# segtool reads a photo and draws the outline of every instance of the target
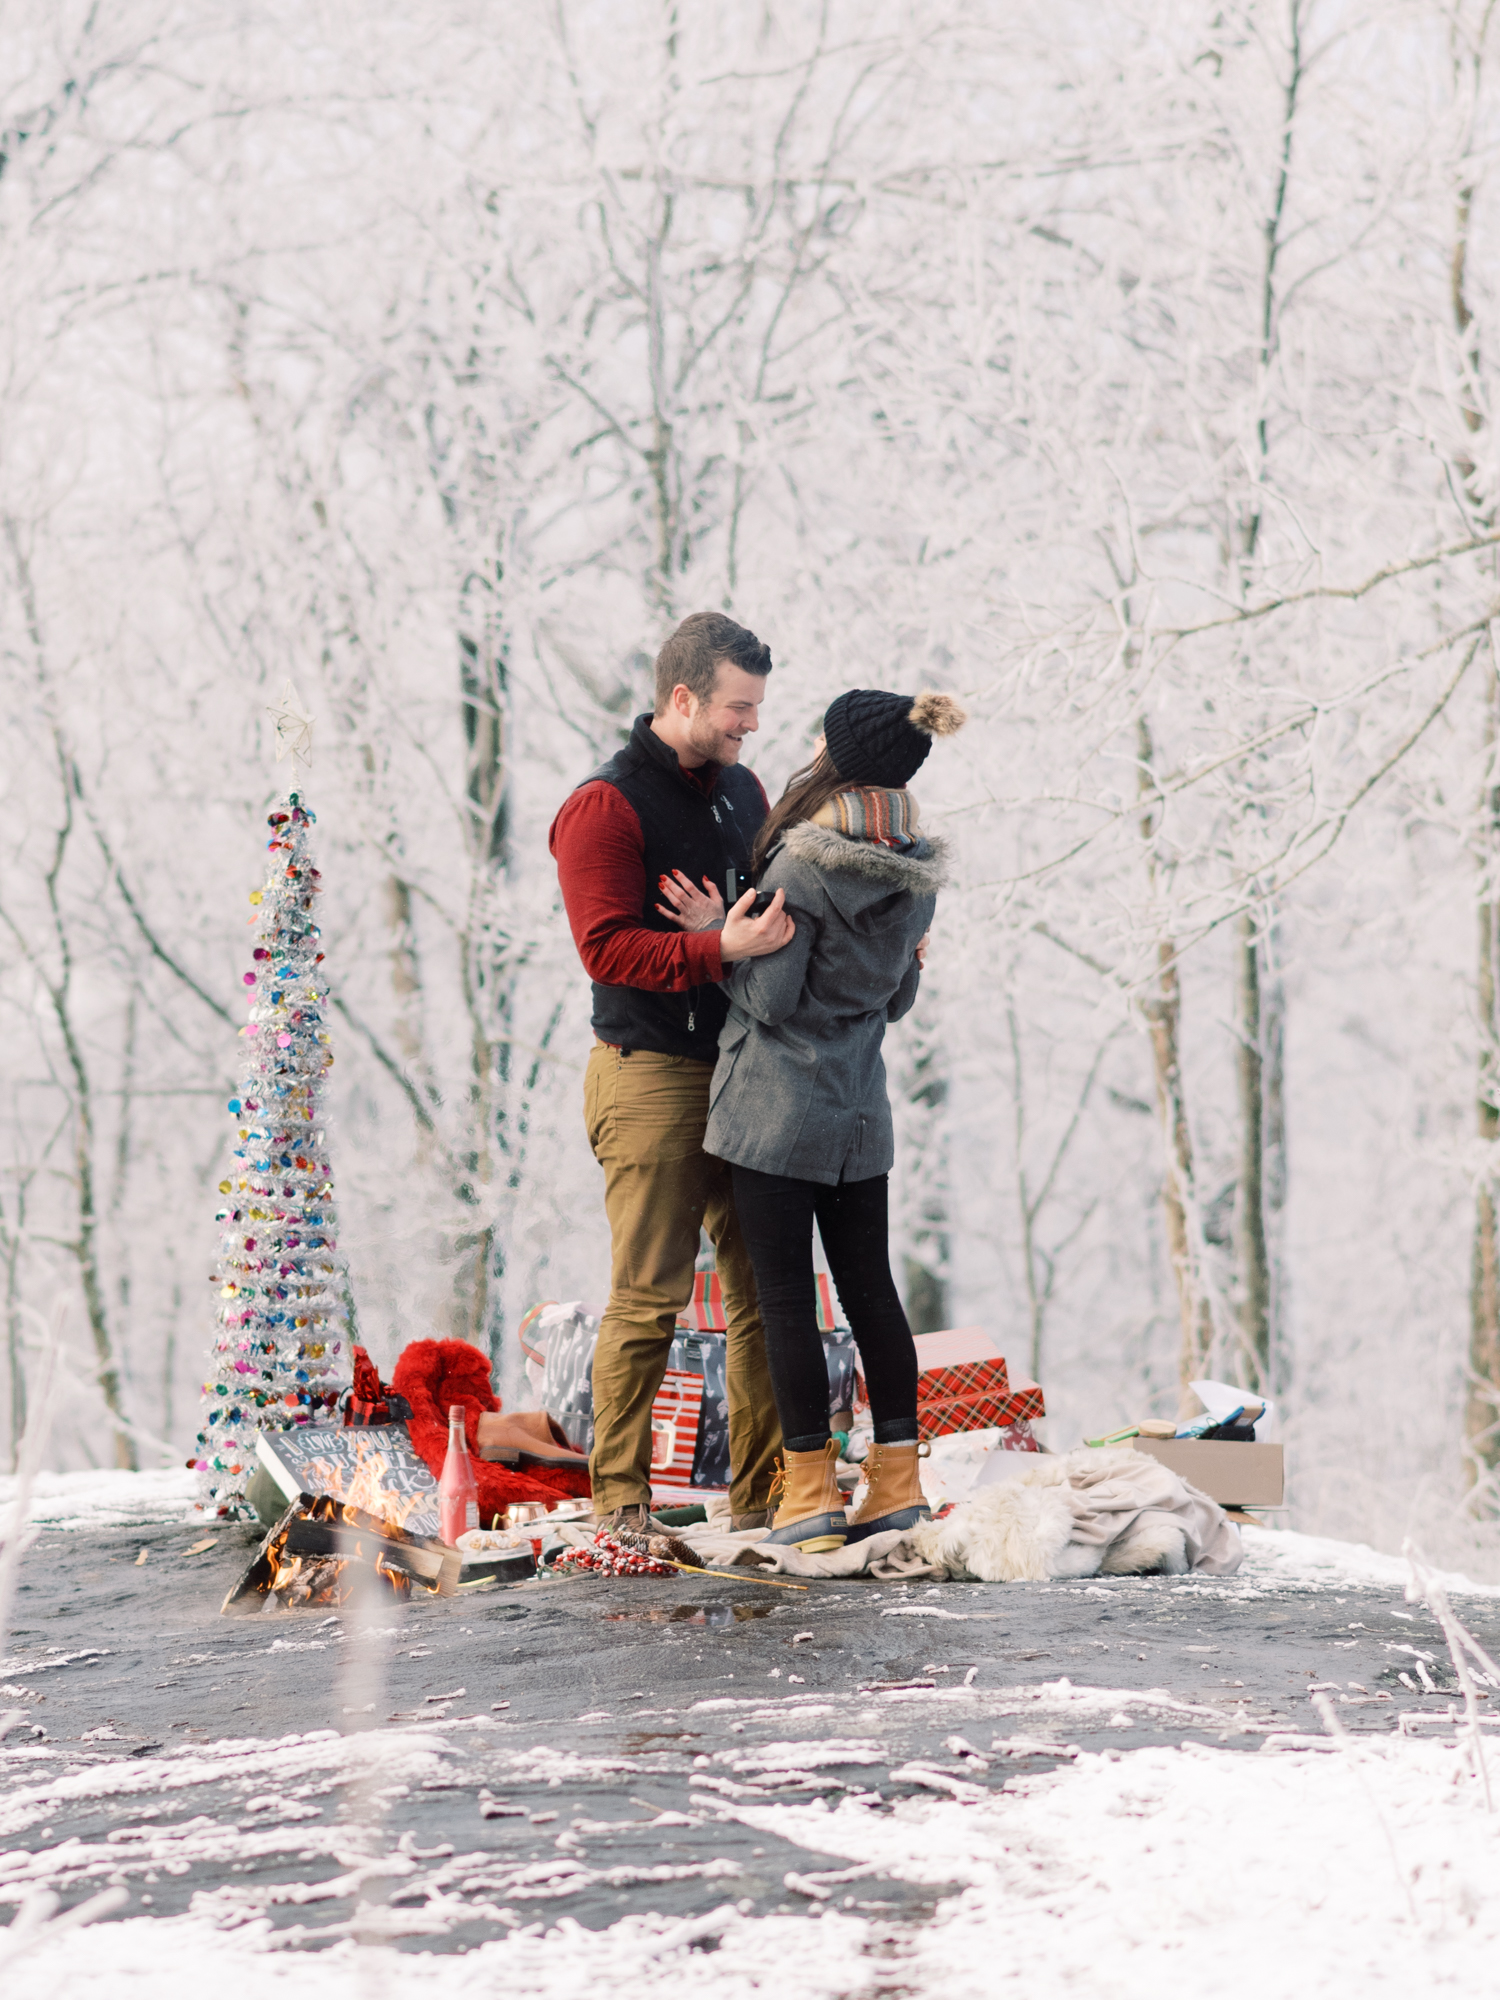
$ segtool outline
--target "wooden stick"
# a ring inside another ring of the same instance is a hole
[[[728,1571],[707,1568],[700,1565],[687,1565],[662,1556],[651,1556],[651,1560],[665,1563],[683,1573],[709,1575],[736,1581],[751,1581],[773,1587],[791,1588],[806,1591],[809,1586],[782,1579],[768,1578],[739,1568]]]

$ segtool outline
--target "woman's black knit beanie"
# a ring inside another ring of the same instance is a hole
[[[928,689],[912,697],[871,689],[854,689],[834,699],[824,716],[825,747],[841,778],[849,783],[898,788],[906,785],[928,755],[934,735],[950,735],[963,726],[967,715],[950,696]]]

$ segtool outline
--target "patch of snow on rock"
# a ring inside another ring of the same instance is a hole
[[[192,1517],[197,1497],[196,1476],[184,1467],[140,1471],[92,1470],[61,1473],[41,1472],[35,1477],[28,1514],[29,1523],[44,1529],[69,1531],[182,1523]],[[0,1524],[7,1524],[13,1506],[17,1482],[15,1476],[0,1476]]]
[[[1288,1530],[1270,1530],[1250,1527],[1240,1529],[1247,1557],[1237,1579],[1272,1588],[1317,1588],[1380,1587],[1404,1590],[1411,1572],[1404,1558],[1381,1553],[1366,1545],[1307,1535]],[[1500,1586],[1477,1584],[1460,1574],[1433,1572],[1449,1593],[1500,1597]]]

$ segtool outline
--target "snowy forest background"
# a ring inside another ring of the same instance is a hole
[[[47,1315],[63,1299],[70,1382],[52,1463],[178,1462],[196,1428],[250,908],[277,779],[269,710],[289,673],[319,721],[310,783],[335,1012],[332,1154],[358,1331],[380,1360],[435,1327],[478,1340],[519,1387],[515,1321],[539,1297],[603,1299],[608,1237],[580,1111],[589,1006],[544,842],[554,808],[649,703],[649,660],[686,611],[723,606],[769,641],[776,663],[751,761],[775,795],[842,687],[952,688],[974,718],[914,787],[958,855],[917,1013],[891,1037],[901,1275],[918,1325],[985,1323],[1046,1388],[1054,1444],[1175,1407],[1183,1367],[1265,1384],[1283,1402],[1294,1524],[1393,1544],[1408,1530],[1499,1575],[1496,1005],[1500,32],[1493,0],[1047,0],[406,0],[2,0],[0,22],[0,617],[7,743],[0,863],[0,1460],[8,1464]]]

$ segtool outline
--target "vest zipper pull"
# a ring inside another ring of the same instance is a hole
[[[687,1023],[687,1029],[690,1034],[695,1032],[696,1013],[694,1008],[690,1008]]]

